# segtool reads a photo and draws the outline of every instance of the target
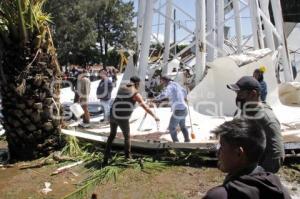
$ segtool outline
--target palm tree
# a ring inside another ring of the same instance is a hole
[[[43,156],[47,155],[52,151],[62,147],[63,142],[60,138],[60,130],[61,120],[59,117],[61,110],[59,102],[59,84],[57,83],[60,78],[60,68],[57,61],[50,30],[48,26],[50,20],[49,16],[42,11],[44,0],[0,0],[0,77],[3,112],[4,119],[3,123],[11,159],[20,160],[34,159]]]

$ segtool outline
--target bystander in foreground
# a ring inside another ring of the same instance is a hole
[[[226,122],[213,131],[219,138],[220,146],[218,150],[218,168],[223,172],[228,173],[222,185],[215,187],[208,191],[206,195],[202,198],[207,199],[264,199],[268,198],[277,199],[289,199],[291,198],[287,190],[282,185],[278,176],[270,172],[266,172],[262,167],[258,165],[259,160],[265,149],[266,145],[266,138],[262,128],[257,123],[255,120],[241,119],[236,119]]]

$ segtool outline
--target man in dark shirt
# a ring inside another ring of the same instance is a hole
[[[279,199],[291,199],[290,195],[281,183],[279,178],[275,174],[264,171],[262,167],[258,166],[258,162],[266,146],[266,140],[265,135],[262,129],[255,120],[251,120],[243,118],[235,118],[234,120],[226,122],[213,131],[220,139],[220,147],[218,150],[218,166],[221,171],[228,173],[222,185],[215,187],[208,191],[206,195],[202,198],[207,199],[262,199],[266,198]]]
[[[260,95],[261,101],[264,102],[266,101],[267,93],[267,85],[265,81],[264,80],[264,71],[262,66],[261,68],[257,69],[254,70],[253,75],[254,78],[257,79],[260,85],[260,91],[261,89]]]
[[[276,173],[280,168],[283,162],[284,158],[284,153],[283,138],[281,132],[280,124],[277,118],[273,112],[270,106],[260,101],[260,84],[254,77],[250,76],[244,76],[234,84],[227,85],[228,88],[236,92],[237,95],[236,100],[236,104],[239,109],[240,117],[242,117],[254,120],[262,127],[265,133],[267,142],[265,151],[259,163],[266,171]]]
[[[102,69],[99,73],[101,79],[97,88],[97,98],[100,99],[100,105],[102,106],[103,110],[104,117],[103,118],[101,121],[102,122],[108,122],[109,120],[109,115],[111,98],[111,94],[113,87],[112,81],[108,78],[108,75],[106,70]]]
[[[70,75],[69,80],[72,84],[71,88],[72,90],[73,92],[74,90],[74,103],[79,102],[79,96],[77,88],[79,72],[75,67],[74,65],[70,71]]]

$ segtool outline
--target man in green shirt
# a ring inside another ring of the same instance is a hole
[[[227,85],[228,88],[236,92],[237,95],[236,100],[236,104],[239,110],[238,109],[239,116],[245,118],[255,120],[263,129],[265,133],[267,142],[265,151],[259,163],[266,171],[276,173],[280,168],[284,159],[284,153],[283,138],[281,133],[280,124],[277,118],[273,112],[270,106],[260,101],[260,92],[261,92],[259,83],[256,79],[251,76],[245,76],[240,79],[234,84]]]

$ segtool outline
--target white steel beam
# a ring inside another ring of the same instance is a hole
[[[141,48],[142,39],[143,29],[144,19],[145,9],[146,1],[142,0],[139,0],[138,7],[137,25],[137,41],[138,47],[137,52],[138,54]]]
[[[224,46],[224,0],[217,0],[217,11],[218,15],[216,16],[218,17],[217,24],[218,22],[217,29],[217,45],[218,49],[223,50]],[[219,57],[223,56],[223,53],[220,53],[219,51],[218,55]]]
[[[139,59],[139,65],[138,72],[140,79],[141,77],[140,91],[144,96],[145,90],[145,83],[146,71],[148,67],[148,59],[150,44],[152,43],[150,43],[152,31],[152,25],[153,9],[155,0],[147,0],[146,3],[144,18],[144,28],[142,36],[142,40],[141,51]]]
[[[206,62],[206,37],[205,33],[206,23],[205,25],[206,19],[206,5],[205,0],[196,0],[196,7],[195,5],[196,13],[196,29],[195,34],[196,39],[195,44],[196,56],[195,75],[195,79],[196,85],[201,80],[205,66]]]
[[[249,4],[248,2],[249,6],[251,19],[252,32],[253,38],[253,42],[254,48],[255,50],[259,49],[258,36],[258,26],[256,14],[257,12],[256,3],[252,0],[248,0]]]
[[[174,7],[179,10],[187,16],[193,21],[195,21],[195,18],[192,16],[187,12],[175,4],[173,4]]]
[[[269,0],[262,0],[260,1],[262,9],[262,10],[266,17],[266,19],[263,18],[264,27],[264,31],[266,43],[266,47],[267,47],[273,51],[275,50],[274,38],[273,36],[272,27],[270,27],[270,23],[267,23],[270,21],[269,6]]]
[[[258,25],[257,29],[258,33],[258,36],[259,46],[261,49],[265,48],[264,41],[264,35],[262,30],[262,26],[261,17],[259,10],[260,10],[258,2],[258,0],[253,0],[255,8],[255,12],[254,15],[256,18]]]
[[[180,21],[176,21],[171,17],[169,17],[163,13],[159,10],[154,8],[154,11],[159,14],[161,15],[170,21],[181,27],[183,29],[189,33],[193,33],[192,34],[194,33],[193,30],[189,29],[189,28],[182,24],[180,24]]]
[[[282,48],[280,51],[281,56],[282,56],[284,72],[285,82],[293,81],[293,79],[290,61],[289,58],[289,54],[287,50],[287,46],[283,30],[283,18],[282,13],[281,4],[279,0],[271,0],[271,2],[273,13],[275,24],[275,26],[281,37],[283,42],[282,47]]]
[[[216,36],[215,38],[216,21],[215,12],[216,14],[216,9],[215,0],[211,0],[207,1],[207,31],[211,31],[213,33],[209,34],[209,35],[207,39],[209,43],[215,46],[216,41],[215,43]],[[213,61],[215,58],[215,49],[212,47],[208,46],[207,49],[207,60],[209,61]]]
[[[240,12],[240,4],[239,0],[233,0],[233,6],[235,18],[235,28],[237,43],[237,47],[238,53],[242,53],[242,36],[241,29]]]
[[[272,21],[269,21],[267,17],[265,15],[260,9],[259,12],[260,16],[264,19],[264,22],[268,24],[269,28],[271,29],[273,34],[275,34],[275,35],[278,40],[278,42],[281,46],[283,42],[282,43],[282,39],[280,35],[277,30],[271,22]],[[274,40],[274,37],[273,38]]]
[[[171,18],[172,14],[172,0],[167,0],[166,5],[166,14],[165,23],[164,40],[164,47],[163,61],[162,74],[165,75],[166,75],[167,71],[169,57],[170,47],[170,39],[171,21],[167,18]]]

